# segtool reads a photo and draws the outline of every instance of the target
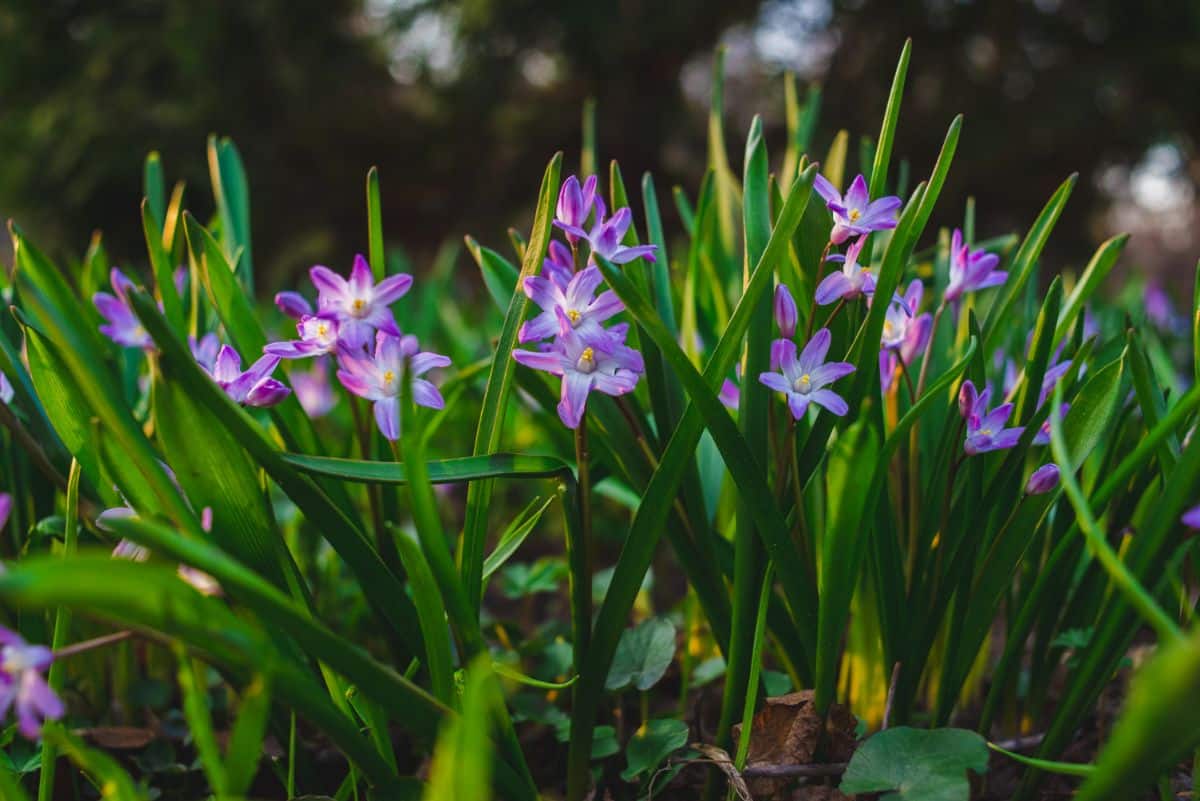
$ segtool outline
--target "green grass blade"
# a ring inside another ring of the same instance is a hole
[[[52,724],[44,727],[42,735],[44,741],[74,762],[102,794],[105,801],[145,801],[146,796],[116,760],[102,751],[88,747],[77,737],[58,724]],[[4,793],[5,800],[10,797]]]
[[[511,356],[519,328],[525,316],[528,299],[522,291],[515,291],[511,296],[485,388],[473,450],[474,456],[494,453],[499,447],[515,363]],[[459,564],[467,603],[477,614],[482,598],[482,572],[487,536],[487,512],[492,492],[492,483],[484,481],[472,484],[468,490],[464,526],[460,543]],[[539,272],[549,244],[554,207],[558,191],[562,154],[558,153],[551,160],[546,169],[539,192],[532,231],[517,283]]]
[[[236,147],[230,138],[210,136],[208,142],[208,157],[211,183],[221,225],[222,241],[226,258],[235,271],[239,280],[249,293],[254,292],[254,272],[251,252],[250,209],[249,188],[241,158]]]
[[[396,541],[408,580],[425,642],[426,666],[429,672],[433,695],[447,707],[454,708],[456,703],[452,649],[446,622],[445,605],[432,572],[418,542],[407,533],[393,529],[392,534]]]
[[[1053,339],[1059,343],[1067,336],[1079,315],[1083,313],[1086,304],[1109,274],[1116,263],[1129,239],[1129,234],[1122,234],[1106,241],[1099,246],[1067,298],[1058,320]]]
[[[366,184],[367,213],[368,221],[368,259],[376,283],[386,278],[386,262],[384,238],[383,233],[379,175],[377,167],[372,166],[367,173]]]
[[[194,747],[211,789],[218,798],[229,792],[225,767],[214,730],[208,698],[207,666],[202,662],[189,656],[185,647],[177,644],[175,650],[178,665],[177,682],[181,693],[183,710]]]
[[[258,771],[259,763],[263,753],[263,743],[270,715],[271,697],[268,678],[259,675],[242,689],[237,718],[231,730],[226,750],[226,771],[228,792],[234,797],[246,795]]]
[[[877,198],[884,194],[887,184],[887,174],[898,124],[899,114],[912,48],[912,39],[906,39],[894,75],[886,107],[869,179],[870,198]]]
[[[165,316],[177,332],[185,332],[186,324],[182,303],[174,282],[174,268],[170,255],[163,246],[163,236],[160,224],[156,221],[149,199],[144,199],[141,205],[144,234],[154,279],[156,293],[162,303]]]
[[[556,457],[527,454],[496,453],[484,456],[460,457],[427,462],[428,477],[433,484],[454,483],[503,478],[563,478],[574,475],[569,465]],[[344,480],[364,483],[407,484],[410,480],[410,468],[403,463],[307,456],[298,454],[281,454],[282,461],[308,474],[327,476]]]

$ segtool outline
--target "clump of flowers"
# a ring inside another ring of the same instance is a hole
[[[420,377],[432,369],[450,366],[450,358],[439,354],[421,351],[416,336],[403,334],[390,307],[412,287],[412,275],[394,274],[376,283],[366,258],[357,254],[348,280],[321,265],[314,266],[309,274],[318,291],[317,312],[301,294],[290,290],[276,294],[275,305],[288,316],[297,319],[298,340],[267,343],[263,359],[299,359],[330,356],[336,357],[338,380],[347,391],[372,402],[377,427],[387,440],[396,441],[400,435],[400,400],[403,381],[406,371],[416,405],[440,409],[445,403],[435,384]],[[324,363],[319,361],[310,372],[298,371],[292,374],[303,407],[313,417],[328,413],[335,403]]]
[[[632,212],[625,206],[606,219],[606,207],[596,191],[595,175],[580,185],[577,176],[568,177],[560,190],[554,225],[563,231],[571,247],[552,241],[540,275],[527,277],[520,288],[542,311],[524,324],[519,333],[521,343],[540,342],[539,350],[513,350],[513,358],[521,364],[562,378],[560,403],[556,409],[563,424],[572,429],[578,428],[584,417],[588,395],[594,390],[617,397],[634,390],[645,367],[641,354],[625,344],[629,325],[622,323],[606,329],[603,324],[625,308],[612,289],[595,296],[604,278],[594,260],[596,256],[620,265],[641,257],[653,261],[654,245],[628,246],[621,244],[632,223]],[[577,271],[581,243],[588,244],[587,265]],[[590,217],[593,223],[590,229],[583,228]]]

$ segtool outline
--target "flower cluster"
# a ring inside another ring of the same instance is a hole
[[[568,245],[552,241],[540,275],[525,277],[521,289],[542,310],[522,325],[518,335],[520,343],[539,342],[538,350],[513,350],[513,358],[521,364],[562,378],[560,402],[556,410],[564,425],[575,430],[584,418],[588,396],[593,390],[618,397],[634,390],[645,367],[640,353],[625,344],[629,324],[620,323],[605,329],[604,324],[625,308],[612,289],[596,294],[604,278],[594,260],[596,256],[620,265],[641,257],[653,261],[654,245],[626,246],[622,243],[633,219],[629,207],[619,209],[610,218],[598,193],[595,175],[581,184],[576,176],[569,176],[560,189],[554,225],[564,232]],[[577,270],[581,242],[588,246],[587,265]],[[590,230],[583,228],[592,219]]]
[[[847,362],[825,362],[833,338],[827,328],[818,329],[799,354],[793,338],[797,324],[797,310],[787,285],[779,284],[776,289],[774,307],[776,321],[782,336],[772,342],[770,360],[772,371],[760,373],[758,381],[772,390],[783,394],[794,419],[799,421],[806,413],[812,403],[840,417],[848,412],[848,405],[842,397],[826,387],[838,379],[850,374],[856,369]]]
[[[962,383],[959,395],[959,408],[967,428],[964,450],[967,455],[972,455],[1014,447],[1024,431],[1023,427],[1005,428],[1014,408],[1012,403],[1004,403],[992,409],[988,408],[991,396],[991,388],[985,388],[982,392],[978,392],[973,382],[968,379]]]
[[[297,320],[298,340],[268,343],[264,358],[291,359],[332,356],[336,359],[338,380],[350,392],[372,402],[375,421],[381,433],[392,442],[400,437],[400,400],[406,371],[415,403],[440,410],[445,402],[434,384],[419,377],[434,368],[450,366],[449,357],[420,350],[416,336],[402,334],[390,307],[412,288],[412,275],[394,274],[376,283],[366,258],[360,254],[356,256],[348,279],[321,265],[310,269],[310,277],[319,292],[316,311],[300,293],[288,291],[277,294],[274,302],[281,311]],[[312,415],[326,414],[334,404],[323,360],[310,371],[293,374],[303,406]]]

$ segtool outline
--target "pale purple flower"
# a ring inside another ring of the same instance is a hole
[[[419,377],[433,368],[450,366],[451,361],[446,356],[430,352],[420,352],[417,338],[412,335],[396,337],[379,330],[376,335],[376,346],[372,356],[344,351],[339,353],[338,379],[350,392],[372,401],[376,422],[382,434],[392,442],[400,438],[400,398],[406,363],[414,402],[418,405],[436,409],[444,408],[444,401],[435,384]]]
[[[593,256],[599,256],[615,264],[624,264],[642,256],[653,263],[655,249],[655,245],[623,246],[622,241],[632,222],[632,213],[628,207],[617,210],[611,218],[606,218],[606,210],[603,201],[597,196],[594,201],[595,213],[593,226],[589,232],[579,226],[562,223],[556,220],[555,224],[564,231],[569,237],[573,235],[588,242]]]
[[[895,228],[897,223],[896,214],[902,204],[900,197],[888,196],[870,202],[868,184],[861,173],[852,182],[844,196],[823,176],[817,174],[813,186],[826,202],[828,209],[833,213],[834,223],[830,236],[830,242],[836,245],[843,243],[852,236],[860,236],[876,231]]]
[[[1032,473],[1025,487],[1025,492],[1030,495],[1040,495],[1051,491],[1058,486],[1060,479],[1060,472],[1058,466],[1052,462],[1040,467]]]
[[[760,383],[775,391],[784,393],[790,410],[795,420],[803,417],[812,402],[839,416],[845,415],[849,407],[842,397],[825,387],[832,382],[853,372],[855,368],[852,364],[844,362],[824,362],[831,343],[831,334],[827,328],[818,330],[797,357],[796,344],[789,339],[777,339],[772,344],[772,363],[778,365],[779,372],[764,372],[759,375]]]
[[[950,302],[956,301],[965,293],[1002,284],[1007,280],[1008,272],[994,269],[1000,264],[999,256],[980,249],[972,251],[968,243],[964,242],[961,230],[955,229],[952,236],[949,271],[949,282],[945,294],[945,301]]]
[[[601,324],[625,308],[614,291],[608,289],[596,297],[595,292],[604,279],[598,266],[591,265],[570,277],[565,286],[557,283],[561,276],[553,272],[554,279],[548,276],[528,276],[523,280],[524,293],[541,308],[542,312],[524,323],[519,331],[519,341],[523,343],[541,340],[554,336],[559,330],[558,312],[562,311],[571,326],[579,331],[585,338],[597,335],[602,329]]]
[[[201,337],[198,341],[193,337],[189,336],[189,346],[193,357],[202,369],[211,374],[214,368],[221,346],[218,336],[210,332]]]
[[[740,387],[731,379],[725,379],[718,394],[718,398],[725,407],[732,410],[737,410],[740,405]]]
[[[0,371],[0,401],[7,405],[11,402],[14,396],[15,390],[5,374]]]
[[[314,362],[313,366],[307,370],[297,369],[292,371],[289,376],[292,386],[303,409],[312,418],[319,418],[329,413],[336,403],[336,399],[325,360],[321,359]]]
[[[581,188],[579,180],[575,175],[571,175],[562,184],[557,202],[555,224],[564,230],[569,241],[573,244],[579,239],[587,236],[582,229],[592,211],[596,197],[597,175],[588,176]]]
[[[371,270],[365,257],[358,253],[355,257],[351,274],[348,280],[321,265],[311,268],[310,275],[319,292],[318,305],[320,312],[332,314],[339,322],[338,338],[349,348],[360,348],[369,344],[372,332],[377,330],[397,337],[401,335],[390,306],[408,291],[413,281],[412,276],[407,274],[392,275],[375,284]]]
[[[1181,519],[1184,524],[1190,528],[1200,530],[1200,505],[1196,505],[1185,512]]]
[[[1049,397],[1058,382],[1072,366],[1072,360],[1068,359],[1063,361],[1050,364],[1045,371],[1039,395],[1038,405],[1041,406]],[[1057,351],[1054,357],[1057,358]]]
[[[53,652],[45,646],[28,644],[19,634],[0,626],[0,718],[6,717],[10,709],[15,709],[19,731],[26,738],[32,740],[39,736],[43,719],[57,720],[62,717],[65,711],[63,703],[49,686],[43,675],[53,661]]]
[[[0,531],[5,527],[11,514],[13,503],[13,498],[11,493],[0,493]]]
[[[585,414],[588,395],[594,390],[613,396],[620,396],[633,391],[645,367],[641,354],[625,345],[628,324],[618,324],[607,330],[586,337],[574,328],[562,310],[556,310],[560,327],[558,337],[539,351],[513,350],[513,358],[522,365],[562,377],[560,402],[557,407],[559,417],[568,428],[576,429]]]
[[[888,305],[881,337],[881,347],[888,349],[899,349],[904,343],[909,334],[909,330],[919,322],[915,315],[920,305],[923,293],[923,285],[919,279],[914,279],[900,299],[895,299]]]
[[[564,291],[575,273],[574,259],[570,249],[560,241],[552,240],[549,245],[547,258],[543,261],[543,275]]]
[[[794,299],[786,284],[781,283],[775,287],[773,306],[775,320],[782,337],[790,339],[795,335],[798,323],[798,310]]]
[[[276,306],[283,314],[298,320],[304,316],[313,314],[313,309],[308,300],[299,293],[294,291],[281,291],[275,295],[274,300]]]
[[[190,271],[187,266],[182,264],[177,267],[173,273],[173,284],[176,290],[177,295],[181,297],[185,295],[190,279]]]
[[[115,294],[98,292],[93,295],[93,303],[107,323],[98,329],[115,343],[127,347],[133,347],[149,350],[154,348],[153,341],[129,305],[128,294],[134,284],[115,266],[110,272],[110,281]]]
[[[229,345],[222,345],[215,360],[211,375],[231,399],[240,404],[257,407],[268,407],[283,401],[292,391],[270,375],[281,361],[277,355],[265,354],[252,364],[249,369],[243,371],[241,356]]]
[[[914,362],[916,358],[924,352],[929,343],[932,330],[932,316],[927,312],[913,318],[902,317],[895,320],[896,323],[903,319],[905,323],[904,335],[898,346],[882,348],[880,352],[881,387],[884,392],[891,391],[897,371],[902,364],[906,367]]]
[[[850,300],[865,296],[869,297],[873,295],[876,282],[875,276],[870,270],[858,264],[858,259],[866,238],[859,238],[849,245],[844,260],[841,256],[830,257],[831,261],[842,260],[842,269],[825,277],[816,290],[815,297],[817,304],[824,306],[841,299]]]
[[[332,353],[338,346],[341,326],[336,315],[329,312],[323,312],[318,315],[303,315],[297,324],[299,340],[267,343],[263,352],[285,359],[296,359],[322,355]]]
[[[1144,290],[1144,306],[1147,319],[1161,330],[1169,331],[1175,328],[1176,318],[1169,294],[1159,282],[1155,281],[1147,284]]]
[[[1032,444],[1039,445],[1049,445],[1051,436],[1050,427],[1050,418],[1048,416],[1032,439]],[[1063,402],[1059,408],[1059,417],[1064,418],[1069,410],[1070,404]]]
[[[959,396],[959,404],[960,412],[965,419],[967,428],[964,450],[967,455],[971,455],[1015,447],[1024,431],[1023,427],[1004,428],[1013,411],[1013,404],[1005,403],[989,411],[987,407],[991,396],[991,387],[987,388],[981,393],[977,393],[974,383],[967,379],[962,385]]]

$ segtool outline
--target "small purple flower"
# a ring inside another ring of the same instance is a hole
[[[860,174],[855,178],[843,197],[825,176],[817,175],[814,181],[814,188],[825,199],[828,209],[833,213],[834,223],[830,236],[830,242],[838,246],[852,236],[861,236],[874,231],[896,228],[896,213],[902,205],[901,198],[894,196],[883,197],[871,203],[869,196],[869,190],[865,178]]]
[[[850,300],[860,297],[871,297],[875,290],[876,278],[870,270],[858,264],[858,259],[866,238],[859,238],[849,245],[840,271],[832,273],[824,278],[816,290],[815,297],[817,304],[824,306],[841,299]],[[842,257],[830,257],[830,260],[838,260]]]
[[[740,387],[731,379],[725,379],[718,394],[718,398],[723,405],[727,408],[736,411],[740,405]]]
[[[562,184],[556,208],[556,224],[565,231],[568,239],[573,244],[581,238],[586,238],[586,234],[582,233],[582,229],[592,211],[596,197],[597,175],[589,176],[581,187],[579,180],[575,175],[571,175]]]
[[[376,422],[382,434],[388,439],[394,441],[400,437],[400,398],[405,367],[407,361],[413,399],[417,405],[438,409],[444,408],[444,401],[435,384],[418,377],[434,368],[450,366],[451,361],[446,356],[430,352],[420,352],[417,338],[412,335],[396,337],[379,330],[376,335],[376,344],[373,357],[344,351],[339,354],[338,378],[345,388],[355,394],[372,401]]]
[[[892,301],[888,306],[882,331],[881,346],[888,349],[898,349],[904,344],[911,328],[918,324],[919,319],[914,316],[920,305],[923,293],[923,285],[919,279],[913,279],[902,298]]]
[[[1185,512],[1181,519],[1184,524],[1191,529],[1200,530],[1200,505],[1196,505]]]
[[[790,339],[794,337],[798,323],[798,310],[794,298],[785,283],[776,286],[774,296],[774,314],[776,323],[780,330],[780,334],[784,338]]]
[[[987,407],[991,396],[991,388],[987,388],[981,393],[977,393],[974,383],[967,379],[962,385],[959,396],[959,411],[966,420],[967,428],[964,450],[967,455],[971,455],[1015,447],[1024,431],[1024,427],[1004,428],[1013,411],[1013,404],[1005,403],[990,411]]]
[[[1040,467],[1032,473],[1025,487],[1025,492],[1030,495],[1040,495],[1051,491],[1058,486],[1060,479],[1060,472],[1058,466],[1052,462]]]
[[[400,332],[389,306],[409,291],[413,280],[409,274],[392,275],[375,284],[370,267],[362,254],[355,257],[349,280],[320,265],[311,268],[310,275],[319,292],[318,304],[320,312],[332,314],[339,322],[338,338],[349,348],[361,348],[369,343],[372,332],[376,330],[398,337]]]
[[[11,403],[15,393],[14,388],[4,373],[0,373],[0,402],[7,404]]]
[[[560,241],[552,240],[549,245],[547,258],[543,262],[543,275],[564,291],[575,273],[574,259],[570,249]]]
[[[206,334],[198,341],[189,336],[189,346],[193,357],[202,369],[211,374],[214,368],[221,346],[219,339],[216,334],[211,332]]]
[[[93,296],[93,302],[108,324],[100,326],[99,330],[115,343],[127,347],[134,347],[150,351],[155,345],[128,303],[128,293],[134,284],[115,266],[110,272],[110,279],[115,295],[97,291]]]
[[[632,213],[627,206],[618,210],[607,220],[604,202],[597,196],[594,201],[595,217],[591,232],[586,231],[580,226],[564,224],[556,220],[555,224],[569,236],[573,235],[588,242],[593,256],[599,256],[615,264],[624,264],[642,256],[653,263],[656,246],[646,245],[627,247],[621,243],[632,222]]]
[[[831,335],[828,329],[823,328],[816,332],[797,358],[796,345],[789,339],[777,339],[772,344],[772,363],[779,365],[779,372],[764,372],[759,375],[759,381],[772,390],[784,393],[790,410],[794,418],[798,420],[803,417],[812,402],[839,416],[845,415],[849,407],[842,397],[824,387],[836,380],[855,371],[853,364],[842,362],[824,362],[831,343]]]
[[[955,229],[952,236],[949,272],[949,282],[945,294],[945,301],[950,302],[956,301],[965,293],[1003,284],[1008,277],[1008,272],[996,270],[1000,260],[996,254],[989,253],[981,249],[972,251],[968,244],[964,242],[961,230]]]
[[[314,314],[310,302],[299,293],[294,291],[281,291],[275,295],[274,302],[278,309],[284,314],[298,320],[304,316]]]
[[[565,286],[555,281],[562,276],[554,272],[549,276],[529,276],[524,279],[523,287],[525,294],[542,309],[541,313],[522,324],[518,339],[522,343],[541,340],[554,336],[559,330],[558,311],[562,312],[572,327],[576,329],[586,338],[595,336],[602,331],[601,323],[623,310],[624,306],[613,290],[607,290],[598,297],[594,294],[604,279],[598,266],[591,265],[570,277]]]
[[[11,493],[0,493],[0,531],[4,528],[11,514],[13,503],[13,499]]]
[[[264,352],[285,359],[296,359],[332,353],[338,347],[340,326],[336,315],[323,311],[320,315],[303,315],[297,324],[297,329],[300,339],[295,341],[285,341],[269,343],[264,347]]]
[[[577,429],[584,416],[588,396],[593,389],[615,397],[632,392],[645,368],[641,354],[625,345],[628,324],[618,324],[607,330],[586,337],[574,328],[560,308],[556,313],[559,320],[559,335],[553,342],[543,346],[542,351],[513,350],[513,358],[522,365],[562,377],[560,404],[556,407],[560,418],[569,429]]]
[[[51,649],[40,645],[30,645],[18,634],[0,626],[0,718],[6,717],[10,709],[15,708],[20,733],[28,739],[33,740],[39,736],[43,719],[57,720],[62,717],[65,711],[63,703],[49,686],[42,674],[48,669],[54,658]]]
[[[1068,359],[1063,361],[1051,364],[1046,368],[1040,390],[1038,404],[1040,406],[1045,403],[1053,391],[1056,385],[1072,366],[1072,360]],[[1057,352],[1054,357],[1057,358]]]
[[[240,355],[230,346],[222,345],[215,360],[211,375],[231,399],[240,404],[257,407],[269,407],[282,401],[292,392],[289,388],[270,376],[280,361],[279,357],[269,354],[263,355],[246,370],[242,372]]]
[[[190,279],[190,271],[187,266],[182,264],[177,267],[173,273],[173,283],[177,293],[181,298],[185,295]]]
[[[312,418],[319,418],[329,413],[337,402],[333,390],[325,360],[316,360],[311,369],[306,370],[298,369],[291,372],[289,377],[297,398],[305,412]]]
[[[897,370],[902,365],[907,366],[913,363],[917,356],[923,353],[929,342],[932,330],[932,316],[928,313],[924,313],[914,318],[909,318],[901,313],[894,322],[904,322],[905,328],[904,335],[898,346],[882,348],[880,352],[881,386],[884,393],[891,390]],[[889,306],[889,314],[893,310]]]
[[[1032,444],[1037,445],[1049,445],[1051,436],[1050,427],[1050,420],[1048,416],[1032,439]],[[1063,402],[1059,408],[1059,417],[1064,418],[1069,410],[1070,404]]]

